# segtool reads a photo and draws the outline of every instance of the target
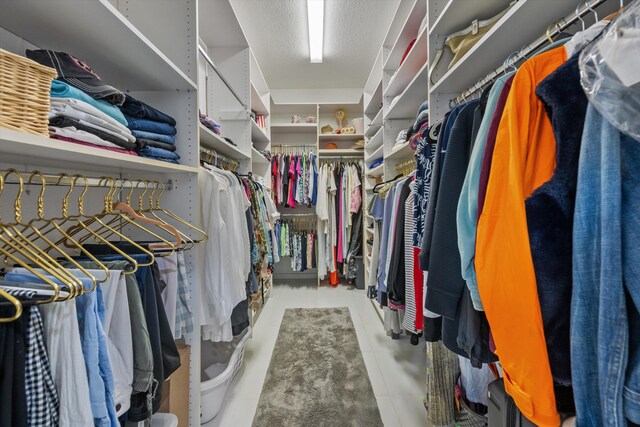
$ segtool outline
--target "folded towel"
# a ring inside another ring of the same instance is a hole
[[[143,157],[148,157],[168,159],[179,160],[180,156],[175,152],[173,152],[159,148],[147,146],[141,149],[136,150],[139,155]]]
[[[119,107],[123,113],[125,113],[133,117],[146,119],[154,121],[166,123],[172,126],[176,126],[176,121],[170,116],[150,106],[143,102],[138,100],[127,94],[126,93],[123,105]]]
[[[127,123],[127,127],[132,130],[137,130],[172,136],[176,134],[176,128],[166,123],[137,118],[125,114],[125,116]]]
[[[149,132],[138,130],[131,130],[133,136],[138,139],[145,139],[163,142],[169,144],[175,144],[175,137],[170,135],[166,135]]]
[[[57,80],[52,81],[50,94],[52,98],[71,98],[79,100],[89,104],[96,108],[120,123],[126,126],[127,122],[121,111],[114,105],[103,100],[94,98],[77,88],[61,81]]]

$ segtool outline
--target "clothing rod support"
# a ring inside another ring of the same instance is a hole
[[[452,100],[453,105],[459,104],[475,93],[481,90],[487,85],[510,68],[533,52],[545,45],[549,41],[546,33],[533,42],[524,47],[514,55],[510,55],[506,62],[508,62],[495,69],[471,87],[463,92]],[[593,9],[609,0],[595,0],[590,3],[585,1],[581,10],[574,11],[571,15],[561,19],[554,24],[552,24],[554,28],[548,35],[551,39],[556,36],[579,20],[582,17],[592,12]]]
[[[198,48],[199,51],[210,66],[211,66],[218,76],[242,106],[245,110],[249,110],[247,106],[238,95],[226,79],[218,69],[208,55],[205,49],[199,45]]]

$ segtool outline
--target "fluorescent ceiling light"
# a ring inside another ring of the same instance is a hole
[[[324,6],[324,0],[307,0],[308,18],[309,43],[310,47],[310,63],[322,63],[323,59]]]

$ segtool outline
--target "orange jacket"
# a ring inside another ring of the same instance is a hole
[[[536,85],[566,60],[565,47],[559,47],[534,57],[523,64],[514,78],[497,134],[484,207],[478,222],[475,263],[480,296],[486,312],[503,370],[506,389],[524,415],[539,426],[556,427],[561,423],[556,407],[552,376],[548,357],[529,241],[524,201],[534,190],[552,177],[555,164],[555,139],[549,118],[535,93]]]

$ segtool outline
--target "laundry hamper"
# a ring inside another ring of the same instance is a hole
[[[25,57],[0,49],[0,127],[49,137],[48,128],[48,115],[50,108],[50,93],[51,83],[57,76],[56,70],[42,65]]]
[[[208,341],[203,341],[201,353],[202,374],[201,391],[201,424],[205,424],[215,418],[221,407],[225,397],[228,387],[241,367],[243,360],[245,348],[251,334],[251,327],[247,327],[243,333],[228,343],[215,343]]]

